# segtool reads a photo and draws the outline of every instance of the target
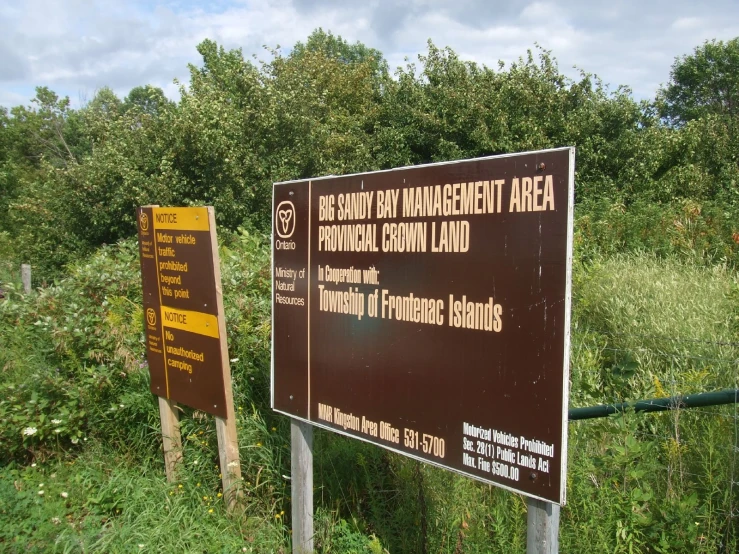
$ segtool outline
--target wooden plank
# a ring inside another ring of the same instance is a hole
[[[291,488],[292,510],[292,534],[293,554],[309,554],[313,552],[314,523],[313,518],[313,451],[312,447],[313,429],[311,425],[296,419],[291,419]]]
[[[163,442],[163,447],[165,463],[165,469],[168,482],[175,482],[177,479],[176,475],[178,466],[182,459],[182,448],[179,419],[176,404],[165,398],[158,396]]]
[[[556,554],[559,550],[558,538],[560,514],[560,506],[552,503],[528,497],[527,502],[528,513],[527,518],[527,554]]]
[[[241,485],[241,472],[236,429],[233,411],[232,395],[227,393],[227,402],[230,402],[229,417],[225,419],[216,416],[216,426],[218,441],[218,447],[224,497],[228,509],[232,510],[237,507],[242,496]]]
[[[26,294],[31,292],[31,264],[21,264],[21,277],[23,289]]]
[[[215,417],[224,499],[229,510],[236,508],[242,495],[241,486],[241,471],[235,417],[230,366],[228,351],[224,308],[222,294],[222,285],[217,240],[215,231],[216,227],[214,208],[208,206],[208,212],[213,259],[219,331],[221,348],[223,382],[225,391],[226,413],[226,418]]]

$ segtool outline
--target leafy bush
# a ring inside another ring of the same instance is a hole
[[[127,392],[145,384],[149,374],[143,367],[141,303],[133,303],[140,278],[135,244],[129,241],[114,247],[103,248],[88,261],[79,263],[70,269],[70,275],[53,286],[28,295],[13,294],[0,305],[0,331],[7,378],[2,385],[3,399],[0,403],[0,410],[13,424],[4,427],[0,458],[44,457],[46,452],[61,444],[68,447],[93,433],[115,436],[112,432],[141,420],[148,421],[146,414],[154,404],[143,393],[140,399]],[[124,397],[134,403],[128,406],[122,401]],[[37,345],[29,351],[28,344]]]
[[[616,254],[639,251],[662,257],[675,256],[694,260],[706,264],[727,264],[734,268],[739,266],[739,204],[732,204],[686,200],[661,204],[641,199],[628,206],[602,198],[597,201],[582,203],[576,207],[575,234],[575,246],[581,259],[595,259]]]
[[[40,282],[59,276],[62,268],[98,247],[135,235],[134,208],[143,204],[215,206],[219,227],[233,232],[247,224],[263,231],[270,227],[271,182],[569,145],[577,146],[577,202],[592,207],[591,215],[605,215],[598,205],[636,207],[633,218],[661,224],[671,237],[663,240],[638,221],[632,231],[617,216],[596,219],[615,226],[616,237],[598,236],[598,243],[616,241],[662,247],[685,238],[713,257],[728,256],[739,204],[736,115],[726,110],[701,109],[676,126],[663,120],[665,96],[653,102],[636,102],[626,86],[613,90],[586,71],[575,80],[563,76],[551,51],[530,51],[511,64],[491,68],[462,60],[453,50],[429,43],[427,52],[392,75],[380,52],[318,30],[284,56],[279,50],[268,50],[269,62],[251,62],[238,50],[229,51],[206,39],[198,47],[204,63],[190,67],[190,82],[182,87],[179,103],[168,102],[155,87],[137,87],[123,102],[109,89],[101,89],[88,105],[76,110],[45,87],[39,87],[32,107],[0,112],[0,185],[6,192],[0,202],[0,231],[9,232],[15,243],[15,256],[33,264]],[[694,203],[703,211],[695,231],[676,228],[673,222],[684,222],[675,199]],[[729,83],[734,75],[725,70],[718,77]]]

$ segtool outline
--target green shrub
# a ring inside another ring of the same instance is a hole
[[[28,295],[12,294],[0,305],[0,335],[6,378],[2,384],[0,413],[7,416],[12,425],[3,427],[0,459],[18,459],[42,456],[60,446],[70,447],[94,433],[112,438],[141,422],[148,422],[154,402],[146,392],[148,373],[143,366],[142,327],[140,301],[133,302],[140,290],[136,245],[130,241],[116,246],[103,248],[93,257],[70,268],[69,276],[54,285]]]
[[[274,552],[289,545],[290,484],[289,421],[269,409],[270,363],[270,257],[266,236],[245,230],[222,234],[221,256],[225,306],[244,491],[244,512],[231,518],[222,511],[215,418],[183,406],[180,412],[184,459],[176,484],[165,485],[157,404],[150,391],[143,342],[138,255],[133,240],[106,247],[69,267],[66,276],[53,285],[23,296],[11,285],[7,301],[0,303],[0,366],[5,370],[0,395],[0,458],[0,538],[12,553],[28,543],[41,552],[57,543],[59,551],[124,552],[127,544],[143,544],[152,551],[220,549]],[[680,410],[659,414],[632,414],[570,424],[568,504],[563,510],[560,540],[563,551],[728,552],[736,546],[739,533],[725,512],[737,502],[737,489],[728,486],[737,470],[732,441],[737,414],[731,406],[704,410]],[[596,247],[574,267],[571,405],[581,406],[737,386],[736,364],[739,323],[739,283],[729,264],[711,266],[698,256],[681,257],[668,247],[662,255],[620,254],[604,258]],[[315,433],[316,543],[323,552],[523,552],[526,540],[526,503],[522,497],[320,429]],[[35,487],[50,480],[51,467],[77,468],[55,472],[72,482],[79,474],[79,497],[61,504],[40,499]],[[44,481],[32,476],[29,462],[44,468]],[[189,530],[167,543],[175,525]]]
[[[644,200],[638,200],[628,206],[608,199],[603,199],[591,202],[583,202],[576,207],[575,235],[575,246],[582,261],[621,253],[641,251],[662,257],[673,256],[697,260],[709,265],[725,263],[735,268],[739,265],[739,204],[707,201],[683,200],[662,204]]]

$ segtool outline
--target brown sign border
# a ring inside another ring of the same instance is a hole
[[[565,151],[569,151],[567,206],[567,224],[565,305],[562,398],[562,413],[561,426],[562,432],[560,454],[560,494],[559,503],[555,499],[542,497],[497,481],[486,479],[478,475],[402,450],[363,436],[350,433],[322,423],[317,419],[309,419],[275,408],[275,370],[274,366],[275,354],[274,316],[275,298],[275,245],[274,220],[273,227],[271,266],[272,308],[271,375],[271,406],[276,412],[326,430],[384,448],[395,453],[498,487],[533,498],[562,505],[566,503],[568,436],[569,371],[570,361],[571,329],[572,267],[573,249],[575,147],[556,148],[420,165],[416,166],[408,166],[373,172],[364,172],[340,177],[354,177],[387,173],[423,168],[449,166],[478,161],[492,160]],[[274,183],[272,209],[273,218],[276,210],[274,190],[275,186],[305,183],[334,179],[338,176],[326,176],[313,179],[303,179]],[[310,288],[307,297],[308,314],[310,314]],[[310,360],[308,360],[308,373],[310,390]],[[308,267],[310,267],[310,243],[308,249]],[[310,352],[310,334],[308,340],[308,352]]]

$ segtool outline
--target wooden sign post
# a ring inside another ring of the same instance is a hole
[[[176,404],[168,399],[160,396],[158,400],[160,412],[160,420],[162,429],[163,447],[165,462],[165,470],[168,482],[176,482],[177,467],[182,459],[182,446],[179,419]]]
[[[31,264],[21,264],[21,276],[23,291],[27,294],[31,292]]]
[[[560,506],[556,504],[528,497],[527,502],[527,554],[556,554],[559,550],[558,538],[560,514]]]
[[[293,535],[292,533],[293,554],[309,554],[313,552],[314,519],[313,504],[313,451],[312,446],[313,430],[311,425],[296,419],[291,419],[291,484]]]
[[[224,498],[230,510],[237,503],[241,477],[228,355],[214,212],[213,207],[179,208],[163,208],[156,206],[146,206],[138,209],[139,240],[146,326],[146,341],[152,392],[159,396],[166,472],[169,481],[176,480],[176,469],[183,456],[176,402],[215,415]]]

